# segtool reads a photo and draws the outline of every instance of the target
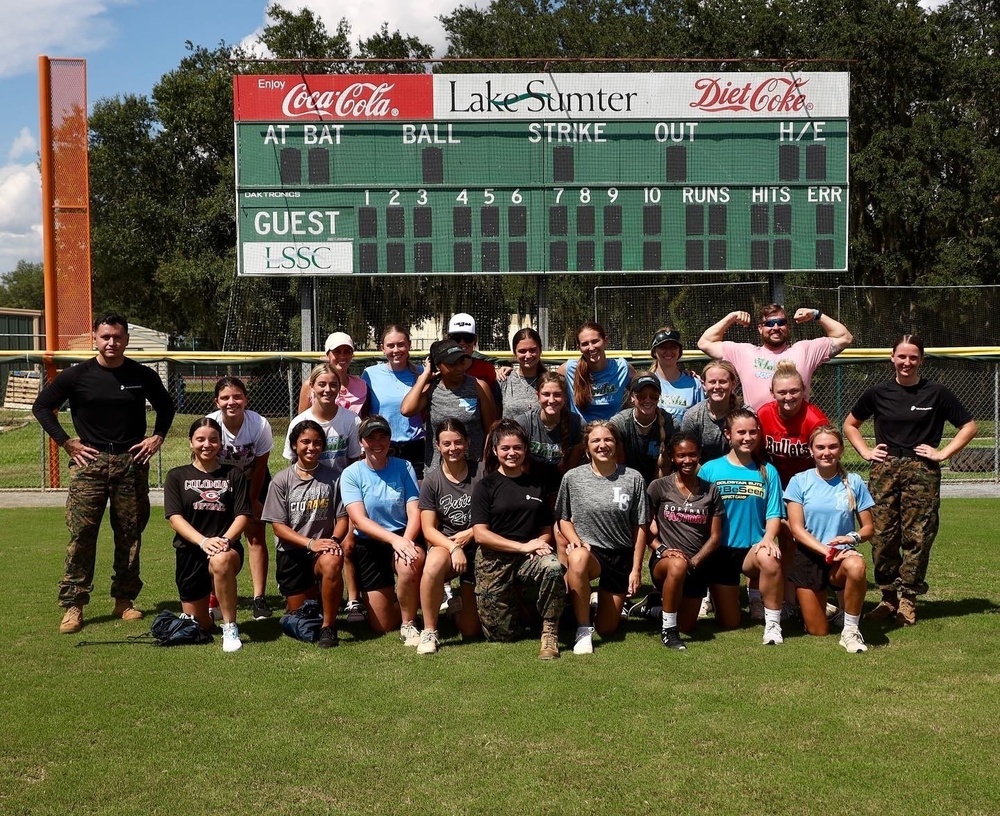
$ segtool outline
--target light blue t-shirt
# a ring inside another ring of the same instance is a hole
[[[706,462],[699,471],[699,478],[715,483],[723,500],[726,512],[723,521],[723,546],[740,549],[749,548],[760,541],[764,534],[767,520],[784,517],[780,479],[775,468],[769,463],[765,465],[766,480],[762,479],[760,472],[756,466],[733,465],[726,456]]]
[[[609,420],[622,409],[629,381],[629,367],[626,359],[609,357],[603,370],[592,372],[592,401],[586,409],[580,410],[574,402],[574,379],[579,359],[567,361],[566,376],[570,408],[587,422],[598,419]]]
[[[658,405],[673,416],[676,427],[680,427],[686,410],[704,400],[705,394],[701,381],[685,372],[676,381],[672,383],[657,375],[661,386],[661,394]]]
[[[839,475],[829,480],[822,479],[815,469],[793,475],[784,493],[784,500],[802,505],[806,529],[822,543],[827,544],[835,537],[845,535],[856,529],[854,514],[849,507],[847,491]],[[848,483],[855,499],[856,508],[859,513],[870,508],[875,504],[870,492],[860,475],[848,473]]]
[[[419,499],[419,493],[414,469],[408,461],[389,456],[385,467],[376,471],[363,461],[356,462],[345,469],[340,480],[341,498],[345,508],[352,503],[363,502],[367,516],[385,530],[395,532],[405,529],[407,522],[406,504]],[[358,530],[355,535],[360,538],[368,538]]]
[[[394,371],[387,362],[365,368],[361,377],[369,387],[371,413],[381,415],[389,422],[391,430],[391,441],[396,442],[405,442],[422,439],[424,431],[422,418],[419,414],[411,417],[402,416],[400,409],[401,403],[423,369],[418,365],[415,372],[408,367],[400,371]]]

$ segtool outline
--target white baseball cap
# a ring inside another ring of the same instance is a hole
[[[470,315],[466,313],[457,313],[451,317],[448,327],[447,334],[476,334],[476,323],[474,318]]]
[[[329,335],[326,340],[324,350],[328,352],[342,346],[349,346],[353,351],[355,347],[352,338],[346,332],[336,332]]]

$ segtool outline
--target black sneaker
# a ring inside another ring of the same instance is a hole
[[[263,596],[258,596],[253,598],[252,603],[252,616],[254,620],[259,621],[272,617],[272,611]]]
[[[680,637],[678,629],[675,627],[665,629],[661,631],[661,640],[664,646],[670,649],[681,651],[687,649]]]
[[[331,627],[323,627],[316,645],[320,648],[331,648],[339,645],[339,638],[336,630]]]

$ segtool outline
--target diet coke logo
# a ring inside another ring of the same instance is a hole
[[[300,83],[291,88],[282,101],[282,113],[289,118],[308,116],[324,116],[340,118],[384,118],[388,116],[396,117],[400,114],[398,108],[392,106],[392,101],[388,96],[395,86],[389,83],[356,82],[341,90],[310,91],[306,83]]]
[[[812,104],[808,102],[803,89],[809,80],[798,78],[772,77],[763,80],[755,86],[749,82],[743,85],[738,85],[715,78],[700,78],[693,85],[702,94],[697,101],[688,104],[705,112],[740,111],[778,113],[794,113],[813,109]]]

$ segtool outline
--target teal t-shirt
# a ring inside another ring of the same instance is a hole
[[[764,534],[767,520],[784,517],[781,483],[776,470],[770,463],[765,465],[766,478],[762,479],[759,469],[754,466],[733,465],[725,456],[705,463],[698,474],[700,478],[716,484],[725,507],[725,515],[723,521],[723,546],[739,549],[747,549],[760,541]]]

